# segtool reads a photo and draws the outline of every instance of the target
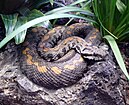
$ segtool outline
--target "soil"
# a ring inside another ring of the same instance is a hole
[[[0,50],[0,105],[129,105],[129,83],[121,71],[119,67],[116,62],[111,50],[108,46],[103,43],[102,44],[101,46],[107,50],[107,56],[104,61],[100,62],[96,62],[88,66],[88,72],[84,73],[84,75],[82,79],[75,84],[69,87],[56,90],[49,90],[42,87],[36,85],[26,78],[21,72],[19,68],[17,49],[18,46],[15,45],[13,40],[12,40]],[[129,72],[129,43],[124,43],[118,44],[123,57],[125,61],[126,66]],[[0,20],[0,40],[2,40],[4,36],[5,31],[1,19]],[[64,0],[65,4],[67,2]]]

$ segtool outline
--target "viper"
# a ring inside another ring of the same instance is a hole
[[[102,49],[99,46],[101,42],[101,39],[100,32],[95,28],[93,26],[86,23],[76,23],[69,26],[59,26],[54,28],[48,32],[48,30],[42,27],[40,27],[32,28],[28,33],[26,39],[22,45],[21,46],[19,51],[20,68],[23,73],[32,81],[36,84],[44,87],[50,89],[56,89],[64,87],[69,86],[75,83],[81,78],[82,78],[84,72],[87,71],[87,60],[95,60],[93,61],[102,60],[106,56],[106,52]]]

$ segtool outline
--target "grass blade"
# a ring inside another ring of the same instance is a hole
[[[19,44],[23,42],[25,38],[27,30],[27,29],[23,31],[18,34],[14,37],[16,45],[17,44]],[[19,17],[15,27],[14,30],[18,28],[20,26],[26,23],[27,22],[27,18],[25,17]]]
[[[79,18],[89,21],[94,22],[96,22],[90,19],[75,15],[67,14],[57,14],[59,15],[55,14],[51,14],[53,15],[49,15],[37,18],[30,21],[29,21],[23,25],[19,27],[11,33],[10,34],[10,35],[4,38],[0,43],[0,48],[1,48],[9,41],[18,34],[23,31],[27,29],[27,28],[31,28],[30,27],[42,22],[47,21],[51,19],[62,18],[67,18],[71,17],[75,18]]]
[[[53,7],[54,0],[53,2],[53,0],[49,0],[49,1]]]
[[[121,14],[123,14],[127,7],[126,6],[121,0],[117,0],[116,4],[117,8]]]
[[[116,59],[121,69],[129,81],[129,75],[125,66],[124,61],[122,57],[119,49],[114,38],[112,36],[108,35],[104,36],[104,38],[106,38],[110,45],[112,49]]]
[[[54,9],[44,14],[46,15],[55,14],[53,13],[57,14],[69,12],[84,12],[86,11],[82,9],[77,7],[69,6],[64,6],[66,7],[62,7]]]
[[[6,31],[6,35],[7,35],[13,31],[15,27],[17,21],[18,15],[19,14],[7,15],[3,15],[1,14],[2,19],[4,23]]]
[[[72,5],[70,6],[76,5],[80,3],[87,1],[85,0],[78,0],[76,1],[69,5]],[[92,0],[88,0],[85,5],[88,5],[91,1]]]
[[[108,27],[109,31],[113,32],[112,31],[113,27],[112,29],[113,25],[113,24],[115,13],[115,11],[116,7],[115,9],[116,5],[116,1],[118,0],[110,0],[112,1],[109,0],[110,2],[108,5],[110,13],[109,11],[109,22],[108,20],[109,24],[109,29]]]

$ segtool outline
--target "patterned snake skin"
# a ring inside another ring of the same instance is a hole
[[[20,58],[20,67],[22,71],[30,80],[39,85],[49,89],[55,89],[63,87],[69,86],[75,83],[82,77],[85,70],[86,70],[87,64],[86,59],[93,60],[101,60],[105,57],[106,53],[105,51],[99,48],[100,40],[100,36],[99,31],[92,26],[86,23],[77,23],[66,27],[60,26],[54,28],[50,31],[47,34],[47,30],[44,28],[39,27],[37,28],[33,28],[29,33],[23,45],[22,44],[19,51],[21,51],[19,56]]]

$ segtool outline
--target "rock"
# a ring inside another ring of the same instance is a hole
[[[42,87],[36,85],[26,78],[21,72],[19,68],[19,63],[17,59],[17,48],[16,46],[12,47],[13,45],[12,43],[5,48],[5,51],[0,53],[0,59],[1,57],[0,66],[0,103],[2,103],[2,105],[111,105],[125,105],[124,99],[123,95],[125,94],[123,87],[124,87],[125,81],[122,81],[120,77],[119,72],[116,67],[112,57],[112,54],[110,52],[108,55],[105,59],[104,61],[96,62],[95,63],[91,62],[89,63],[88,67],[88,71],[84,73],[84,77],[79,81],[75,84],[69,87],[63,88],[56,90],[49,90]],[[10,47],[12,48],[10,51]]]

